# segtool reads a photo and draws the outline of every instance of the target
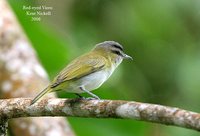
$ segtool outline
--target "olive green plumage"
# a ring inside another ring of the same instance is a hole
[[[93,50],[77,58],[67,65],[54,79],[46,88],[33,99],[32,104],[33,104],[39,99],[47,93],[48,93],[60,90],[65,90],[66,92],[77,93],[77,94],[85,92],[89,94],[98,99],[100,98],[94,94],[89,91],[91,91],[101,86],[110,76],[115,69],[121,62],[124,58],[132,58],[124,53],[123,51],[123,47],[118,43],[113,41],[105,41],[105,42],[97,44]]]

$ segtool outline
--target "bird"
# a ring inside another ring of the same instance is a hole
[[[100,99],[98,96],[91,92],[92,91],[98,88],[111,76],[114,71],[124,59],[131,59],[132,61],[132,57],[124,53],[124,50],[122,45],[117,42],[113,41],[105,41],[95,45],[95,47],[89,52],[80,56],[75,59],[70,63],[62,70],[59,73],[47,87],[42,91],[32,100],[31,105],[33,104],[46,94],[52,92],[63,90],[69,93],[73,93],[81,97],[80,93],[87,93],[95,99]]]

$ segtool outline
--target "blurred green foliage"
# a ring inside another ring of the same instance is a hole
[[[93,48],[94,44],[107,40],[115,40],[122,44],[129,55],[133,56],[134,61],[124,61],[111,78],[99,89],[93,92],[104,99],[113,99],[132,100],[144,102],[155,103],[178,107],[199,112],[200,80],[200,1],[196,0],[170,0],[166,1],[156,0],[128,0],[124,1],[118,0],[62,0],[55,1],[53,0],[44,1],[40,0],[9,0],[9,1],[28,37],[35,48],[42,63],[48,72],[51,79],[71,60],[75,57]],[[71,124],[78,136],[92,135],[101,136],[162,136],[170,136],[175,135],[188,136],[196,136],[200,133],[182,128],[164,126],[150,123],[127,120],[101,119],[68,118]],[[31,22],[29,17],[25,15],[25,11],[21,9],[23,5],[49,5],[53,6],[53,15],[49,17],[42,17],[42,22]],[[73,94],[64,93],[59,93],[59,97],[75,97]]]

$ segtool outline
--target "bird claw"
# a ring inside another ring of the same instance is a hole
[[[100,98],[90,97],[88,97],[84,99],[88,100],[100,100]]]
[[[84,100],[101,100],[99,98],[89,97],[80,97],[77,99]]]

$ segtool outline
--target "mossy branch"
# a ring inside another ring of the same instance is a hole
[[[32,100],[27,98],[16,98],[14,99],[10,99],[0,100],[0,118],[5,118],[7,119],[23,117],[28,117],[51,116],[58,116],[75,117],[98,118],[112,118],[131,119],[157,123],[176,126],[180,127],[187,128],[199,131],[200,129],[200,114],[193,112],[173,107],[164,106],[160,105],[136,102],[132,101],[112,100],[97,100],[75,99],[59,99],[55,98],[51,99],[44,99],[30,106]]]

